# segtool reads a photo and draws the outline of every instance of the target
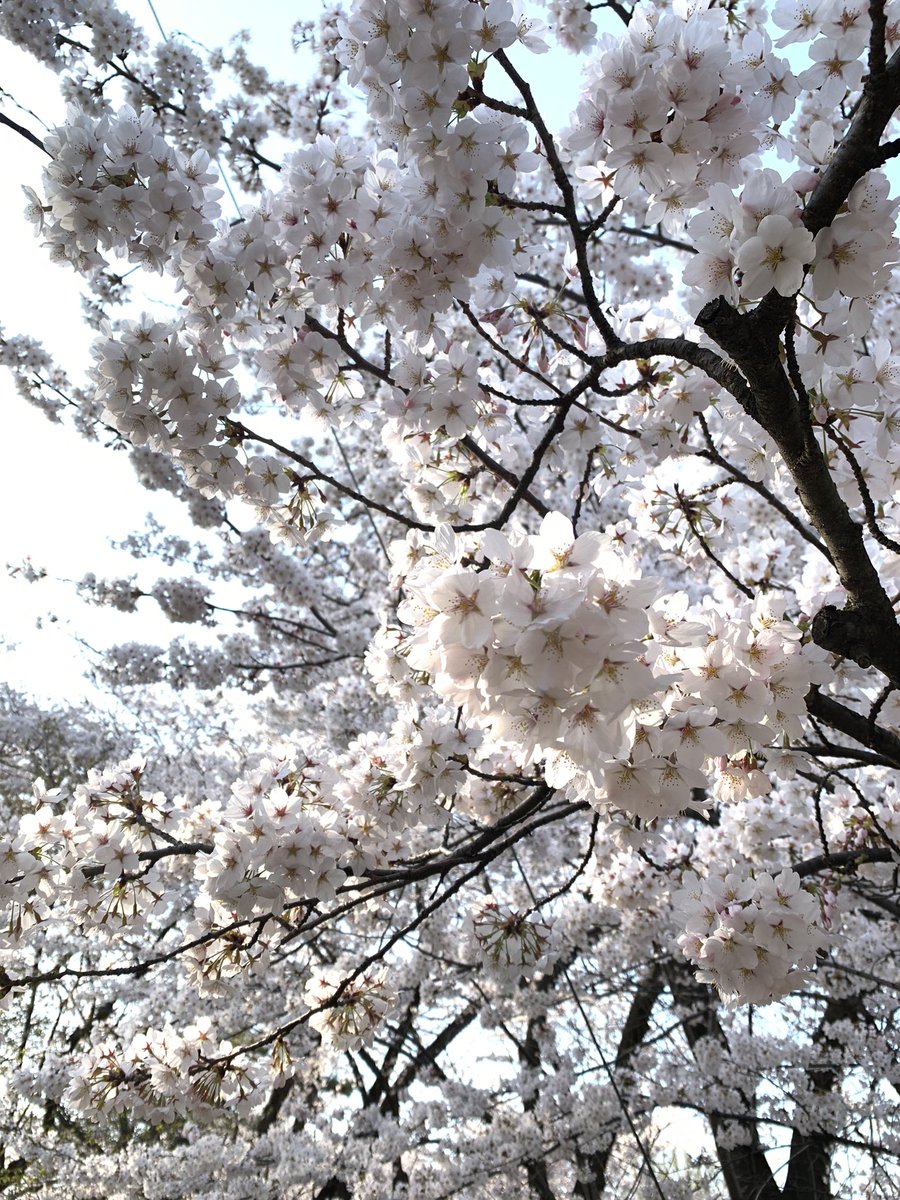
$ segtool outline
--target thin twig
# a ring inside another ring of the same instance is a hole
[[[0,112],[0,124],[5,125],[50,156],[50,152],[46,148],[43,142],[39,137],[17,122],[13,120],[4,114]]]

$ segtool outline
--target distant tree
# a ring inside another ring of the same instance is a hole
[[[47,787],[72,787],[82,781],[87,770],[98,762],[123,753],[123,745],[101,719],[65,706],[42,706],[5,684],[0,684],[0,795],[7,806],[7,811],[22,809],[33,800],[32,784],[37,777],[44,778]]]

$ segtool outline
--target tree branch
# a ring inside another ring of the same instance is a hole
[[[50,152],[47,151],[42,140],[26,128],[2,113],[0,113],[0,124],[7,126],[38,148],[45,152],[49,156]]]

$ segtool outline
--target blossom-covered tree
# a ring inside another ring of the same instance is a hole
[[[0,122],[45,152],[28,188],[28,216],[51,258],[85,277],[95,365],[79,388],[34,340],[7,332],[0,353],[28,400],[130,455],[141,481],[182,498],[198,530],[194,543],[151,522],[127,547],[167,570],[155,584],[85,575],[81,595],[128,612],[153,602],[196,640],[112,647],[94,669],[113,688],[161,705],[156,749],[34,782],[34,804],[2,831],[2,989],[8,1012],[4,1183],[41,1196],[377,1198],[707,1196],[752,1200],[894,1197],[900,1182],[897,1094],[900,639],[898,624],[900,357],[891,163],[900,150],[900,9],[881,0],[604,4],[567,0],[346,0],[293,30],[318,64],[303,82],[273,80],[243,43],[208,53],[177,37],[155,42],[109,0],[4,0],[0,33],[54,69],[69,105],[67,122],[40,137],[6,112]],[[584,86],[569,125],[551,129],[530,86],[550,44],[579,56]],[[147,272],[167,279],[178,302],[146,313],[128,290]],[[208,696],[206,737],[187,699]]]

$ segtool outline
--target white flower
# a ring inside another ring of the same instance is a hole
[[[471,934],[475,949],[489,973],[499,979],[513,982],[523,975],[529,976],[546,953],[550,942],[551,927],[536,915],[502,907],[490,896],[477,903],[470,919]]]
[[[650,192],[660,192],[667,186],[674,155],[668,146],[650,141],[634,141],[610,152],[606,159],[606,167],[616,171],[615,186],[619,194],[628,195],[636,191],[640,184],[644,184]]]
[[[760,298],[773,288],[782,296],[791,296],[801,288],[805,265],[813,259],[813,240],[810,233],[778,213],[763,218],[758,227],[757,234],[744,243],[737,252],[737,266],[742,272],[741,292],[748,299]]]
[[[847,297],[860,297],[872,293],[876,288],[875,275],[884,262],[885,251],[884,238],[863,228],[857,215],[845,214],[836,218],[832,225],[819,231],[815,240],[815,257],[813,265],[813,287],[817,300],[825,300],[836,291]]]
[[[809,55],[815,64],[799,75],[798,80],[801,88],[817,91],[820,103],[824,106],[835,105],[841,102],[848,91],[853,92],[860,86],[865,72],[865,65],[860,56],[866,41],[859,42],[858,37],[842,37],[838,40],[820,38],[809,48]]]
[[[373,969],[344,984],[339,968],[326,968],[319,974],[312,977],[306,985],[306,1002],[314,1011],[308,1022],[337,1050],[357,1050],[360,1046],[371,1044],[377,1027],[396,1002],[397,994],[388,982],[386,968]],[[338,1000],[333,999],[341,988]]]
[[[513,20],[513,9],[508,0],[489,0],[488,5],[483,9],[478,5],[468,5],[461,11],[460,20],[462,27],[470,33],[473,51],[488,54],[493,53],[499,49],[512,45],[519,38],[519,27]]]
[[[772,11],[772,19],[775,25],[789,31],[775,44],[780,48],[795,42],[810,40],[816,36],[822,27],[831,6],[820,0],[779,0]]]
[[[735,865],[730,872],[701,879],[690,871],[683,877],[683,890],[673,897],[673,907],[681,915],[685,932],[677,939],[684,955],[700,968],[695,975],[698,981],[713,984],[729,1004],[765,1004],[780,998],[809,979],[806,969],[814,965],[818,951],[828,943],[820,901],[802,886],[799,876],[788,868],[775,877]]]
[[[737,300],[737,292],[734,282],[734,264],[728,250],[716,252],[698,252],[685,266],[682,277],[685,284],[698,289],[704,297],[709,298],[721,295],[733,302]]]

